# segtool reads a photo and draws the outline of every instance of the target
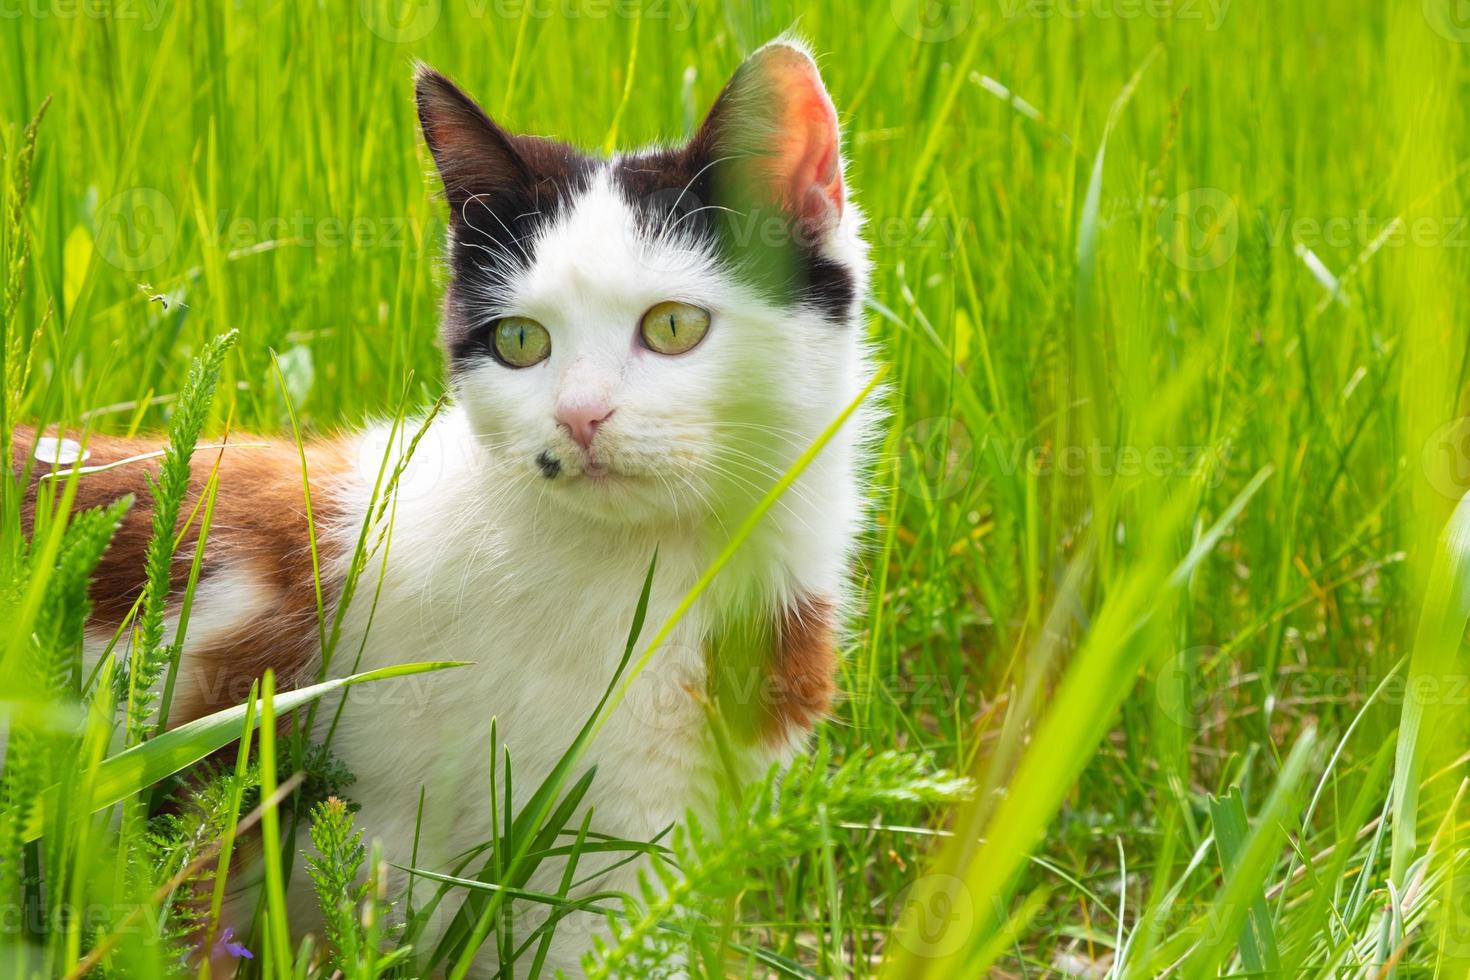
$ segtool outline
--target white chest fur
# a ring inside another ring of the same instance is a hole
[[[505,753],[510,755],[513,807],[522,808],[594,710],[619,669],[649,564],[658,555],[646,620],[634,652],[635,661],[714,556],[701,529],[604,527],[557,509],[537,483],[499,476],[457,412],[449,412],[422,440],[407,466],[393,511],[388,556],[372,555],[349,607],[329,671],[331,675],[428,660],[472,661],[470,666],[367,685],[350,691],[331,737],[331,750],[357,778],[348,793],[363,806],[358,822],[394,863],[417,866],[451,872],[458,856],[492,837],[491,807],[503,806]],[[816,497],[836,455],[811,475],[813,485],[791,496],[669,634],[589,746],[574,775],[597,768],[583,811],[590,808],[593,832],[648,841],[693,810],[708,810],[720,780],[705,711],[707,613],[727,597],[763,596],[775,603],[812,589],[838,596],[858,501],[832,492]],[[341,551],[351,553],[383,453],[383,432],[364,435],[358,472],[337,534]],[[745,776],[758,773],[790,752],[797,740],[751,743],[739,763]],[[553,862],[531,884],[552,891],[561,872]],[[492,724],[499,744],[498,787],[491,787]],[[599,886],[630,887],[634,868]],[[316,736],[325,737],[335,712],[323,710]]]

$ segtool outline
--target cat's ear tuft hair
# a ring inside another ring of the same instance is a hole
[[[716,178],[724,197],[759,198],[781,206],[810,236],[824,237],[836,228],[842,216],[845,195],[840,154],[840,134],[837,114],[815,63],[803,45],[785,38],[763,45],[740,65],[717,99],[694,141],[716,168]]]
[[[415,71],[415,94],[418,114],[425,140],[437,166],[450,207],[452,221],[461,221],[465,204],[477,195],[492,194],[511,186],[526,186],[530,180],[529,170],[514,147],[510,136],[488,117],[474,101],[444,75],[421,63]]]

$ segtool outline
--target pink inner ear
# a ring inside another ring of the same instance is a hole
[[[800,221],[820,231],[827,231],[836,225],[841,216],[844,200],[839,154],[839,133],[837,116],[814,65],[805,55],[791,48],[778,46],[770,49],[766,59],[767,80],[780,108],[780,119],[771,167],[772,177],[785,184],[782,195]]]

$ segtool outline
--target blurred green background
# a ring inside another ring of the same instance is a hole
[[[426,407],[444,383],[436,330],[444,218],[412,107],[410,73],[417,58],[450,74],[506,126],[603,149],[685,137],[744,54],[786,29],[809,39],[843,119],[851,194],[867,212],[876,271],[868,329],[893,372],[892,429],[874,473],[873,543],[861,572],[869,606],[845,653],[845,702],[826,733],[839,757],[896,747],[977,777],[976,802],[923,828],[845,827],[819,873],[794,870],[752,932],[820,972],[955,975],[957,958],[1011,976],[1300,971],[1462,976],[1470,951],[1463,786],[1470,693],[1457,586],[1461,554],[1441,536],[1470,480],[1470,204],[1470,17],[1459,2],[1188,0],[910,0],[708,3],[685,0],[508,0],[332,3],[17,0],[0,8],[0,121],[12,156],[24,124],[47,97],[25,225],[34,247],[10,337],[41,331],[19,416],[124,431],[163,426],[185,369],[209,336],[239,329],[214,414],[244,428],[278,432],[288,423],[270,352],[307,426],[321,432],[392,412],[408,378]],[[1426,597],[1443,599],[1445,629],[1419,629]]]

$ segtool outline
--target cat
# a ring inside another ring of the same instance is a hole
[[[808,48],[784,36],[755,51],[736,70],[687,144],[599,158],[547,137],[509,134],[440,72],[417,68],[416,111],[449,208],[442,330],[452,397],[407,454],[413,426],[392,436],[387,425],[305,446],[311,523],[296,444],[235,436],[236,448],[196,453],[191,507],[217,459],[220,484],[169,723],[178,724],[244,700],[252,680],[271,667],[286,688],[316,681],[322,672],[310,523],[330,623],[385,459],[407,459],[392,511],[386,561],[368,561],[344,618],[328,676],[420,660],[467,660],[470,666],[357,688],[346,699],[330,748],[356,778],[348,789],[367,837],[382,840],[386,860],[449,873],[457,855],[490,838],[490,725],[512,758],[517,809],[555,764],[618,670],[649,564],[656,558],[642,642],[665,621],[770,487],[862,391],[874,368],[861,329],[870,264],[844,174],[838,116]],[[853,603],[852,573],[865,519],[863,461],[881,410],[865,405],[844,424],[754,530],[633,682],[578,764],[598,767],[587,798],[592,831],[645,842],[713,804],[723,775],[708,721],[714,705],[743,776],[757,775],[799,753],[834,697],[840,628]],[[140,593],[149,521],[144,460],[80,477],[77,508],[135,493],[137,500],[96,574],[89,650],[109,639]],[[592,925],[562,924],[546,965],[576,973]],[[87,441],[88,468],[138,455],[159,443],[97,436]],[[299,859],[288,889],[294,924],[312,923],[314,900]],[[596,887],[632,889],[634,865],[603,874]],[[178,546],[180,594],[198,529],[191,526]],[[554,892],[562,870],[547,864],[527,887]],[[33,456],[33,431],[19,433],[14,466]],[[493,942],[477,959],[476,973],[494,972]]]

